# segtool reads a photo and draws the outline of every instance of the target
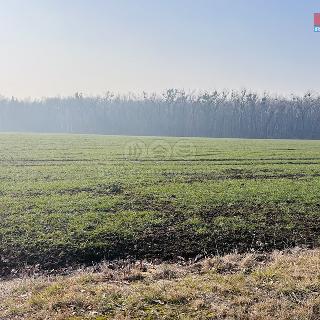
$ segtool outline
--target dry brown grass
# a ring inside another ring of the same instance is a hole
[[[158,265],[142,262],[115,267],[104,263],[92,269],[78,270],[67,276],[28,276],[13,280],[0,282],[0,319],[47,319],[66,320],[93,319],[97,320],[110,319],[241,319],[308,319],[313,320],[320,319],[320,250],[308,250],[296,249],[289,252],[274,252],[270,254],[250,254],[240,255],[236,254],[204,259],[195,263],[167,264],[163,263]]]

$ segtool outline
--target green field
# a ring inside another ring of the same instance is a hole
[[[7,274],[13,268],[19,269],[27,265],[39,264],[41,268],[55,268],[68,265],[125,257],[175,259],[179,256],[192,257],[198,254],[208,255],[239,251],[280,249],[297,245],[316,246],[320,244],[320,141],[216,139],[194,138],[149,138],[72,135],[0,134],[0,266],[1,274]]]

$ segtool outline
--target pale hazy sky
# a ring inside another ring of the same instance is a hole
[[[71,95],[78,90],[88,94],[101,94],[108,90],[123,92],[159,91],[172,87],[190,89],[236,89],[243,88],[287,94],[291,92],[301,93],[309,89],[319,91],[320,63],[320,33],[313,32],[313,12],[320,12],[320,1],[284,0],[105,0],[0,0],[0,94],[7,96],[34,97],[61,95]]]

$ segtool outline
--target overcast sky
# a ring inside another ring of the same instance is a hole
[[[313,32],[313,12],[320,12],[320,1],[282,0],[94,0],[0,0],[0,94],[7,96],[34,97],[61,95],[71,95],[78,91],[90,94],[101,94],[108,90],[119,92],[161,91],[166,88],[205,89],[239,89],[244,88],[281,94],[300,93],[310,90],[319,91],[320,63],[320,33]]]

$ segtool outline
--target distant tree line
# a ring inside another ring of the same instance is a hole
[[[72,97],[59,97],[36,100],[24,100],[0,98],[0,131],[86,133],[134,135],[187,136],[262,138],[289,138],[320,139],[320,96],[309,93],[302,96],[277,97],[266,94],[260,95],[245,90],[239,91],[204,92],[195,94],[186,92],[182,90],[170,89],[161,94],[150,94],[144,93],[140,96],[129,95],[118,95],[108,92],[103,96],[85,96],[78,92]]]

